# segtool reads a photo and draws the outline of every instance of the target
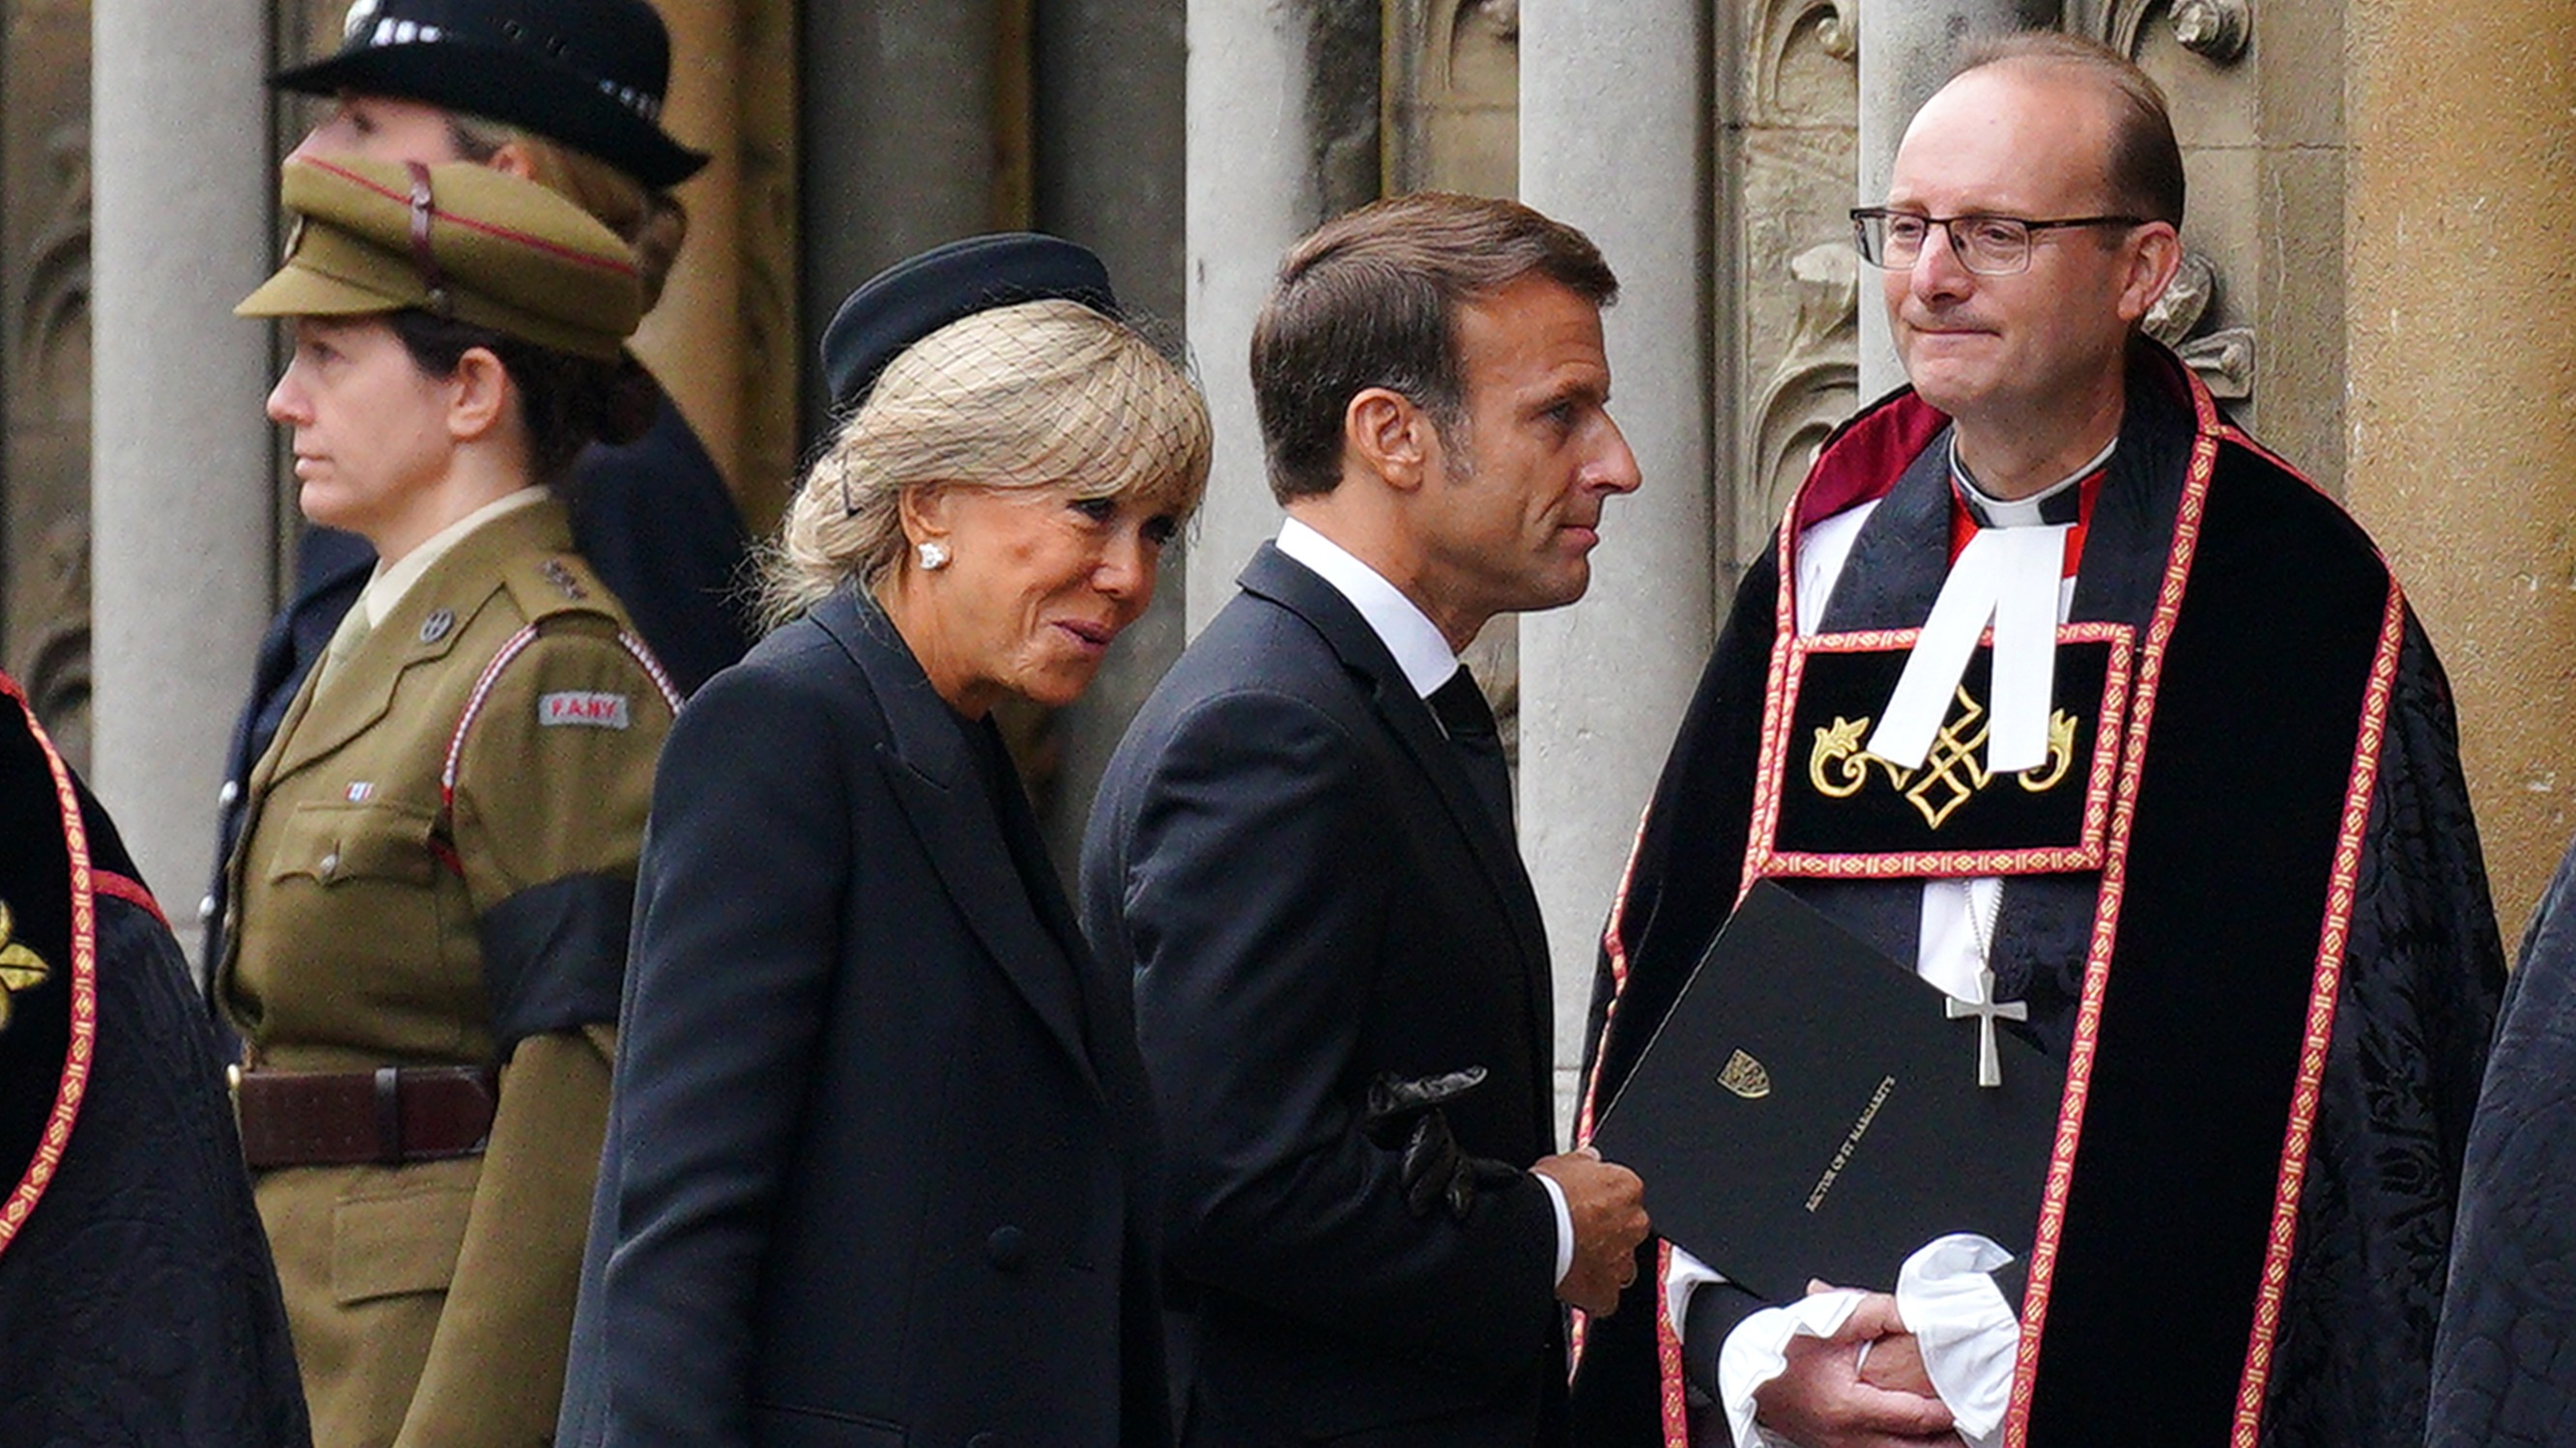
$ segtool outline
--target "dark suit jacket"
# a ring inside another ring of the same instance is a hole
[[[989,724],[967,725],[942,703],[883,614],[847,590],[780,630],[688,703],[664,755],[643,862],[616,1080],[561,1425],[564,1444],[1159,1445],[1169,1442],[1150,1237],[1149,1116],[1124,992],[1087,955]]]
[[[739,514],[705,447],[666,395],[653,426],[641,439],[621,447],[592,446],[578,460],[569,497],[576,548],[605,581],[684,697],[743,653],[752,639],[733,594],[740,586],[749,543]],[[269,626],[257,653],[251,690],[233,729],[227,756],[226,788],[219,802],[215,878],[205,911],[206,961],[219,960],[225,864],[238,833],[248,777],[276,733],[287,707],[373,571],[376,555],[362,537],[315,526],[298,539],[295,595]]]
[[[1563,1387],[1562,1316],[1553,1294],[1555,1220],[1543,1188],[1530,1177],[1482,1197],[1464,1222],[1411,1216],[1400,1193],[1398,1156],[1370,1144],[1359,1129],[1370,1082],[1482,1066],[1489,1078],[1447,1113],[1466,1150],[1524,1167],[1552,1149],[1548,965],[1537,906],[1512,842],[1480,802],[1433,716],[1356,609],[1311,571],[1266,546],[1239,578],[1242,590],[1176,664],[1137,717],[1109,769],[1089,825],[1080,881],[1087,930],[1106,962],[1135,970],[1137,1025],[1167,1144],[1166,1246],[1175,1303],[1173,1351],[1188,1442],[1270,1443],[1342,1438],[1412,1444],[1530,1444],[1554,1418]]]

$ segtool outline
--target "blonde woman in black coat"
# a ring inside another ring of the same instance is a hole
[[[844,421],[792,507],[771,584],[788,621],[687,705],[664,758],[644,860],[618,1073],[561,1438],[566,1444],[1159,1445],[1169,1442],[1152,1235],[1151,1132],[1125,982],[1105,975],[1084,946],[989,712],[1004,699],[1069,704],[1152,595],[1159,552],[1200,500],[1210,457],[1204,402],[1174,366],[1120,320],[1096,259],[1065,242],[1016,235],[959,242],[880,275],[845,303],[824,348]]]

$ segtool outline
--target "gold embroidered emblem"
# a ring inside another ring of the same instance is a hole
[[[1729,1091],[1746,1100],[1759,1099],[1768,1095],[1772,1089],[1767,1070],[1754,1058],[1742,1050],[1735,1050],[1720,1072],[1719,1083]]]
[[[9,1022],[12,996],[17,992],[39,986],[51,977],[50,967],[31,949],[14,941],[14,922],[5,902],[0,902],[0,1030],[5,1030]]]
[[[1962,686],[1955,695],[1960,710],[1939,731],[1922,767],[1907,770],[1867,751],[1862,744],[1873,723],[1868,716],[1855,721],[1837,716],[1831,725],[1817,728],[1808,771],[1812,786],[1828,798],[1845,800],[1867,785],[1870,764],[1884,771],[1889,787],[1901,792],[1936,832],[1959,807],[1989,786],[1993,778],[1980,759],[1990,731],[1986,711]],[[2048,792],[2064,780],[2072,765],[2078,719],[2059,709],[2052,713],[2046,755],[2040,767],[2013,775],[2022,789],[2033,794]]]

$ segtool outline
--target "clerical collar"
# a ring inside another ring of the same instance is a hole
[[[1998,499],[1983,491],[1959,456],[1955,429],[1948,442],[1948,464],[1954,495],[1971,520],[1980,528],[2002,528],[2076,523],[2081,519],[2083,484],[2103,471],[2118,445],[2117,435],[2089,461],[2049,487],[2030,497],[2013,500]]]

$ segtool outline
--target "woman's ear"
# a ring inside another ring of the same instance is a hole
[[[898,498],[899,517],[908,545],[916,547],[923,542],[947,537],[951,529],[949,489],[935,486],[917,486],[901,488]]]
[[[515,393],[506,367],[491,350],[481,347],[467,348],[447,380],[449,396],[447,423],[449,434],[457,442],[479,441],[491,435],[508,413]]]

